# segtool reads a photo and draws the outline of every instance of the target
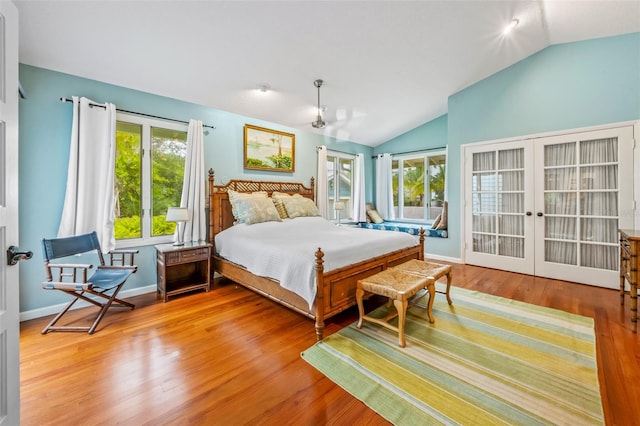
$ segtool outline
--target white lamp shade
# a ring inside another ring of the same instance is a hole
[[[185,222],[189,220],[189,214],[187,208],[179,207],[169,207],[167,213],[166,218],[166,222]]]
[[[344,202],[335,202],[334,205],[334,210],[344,210],[345,208],[346,207]]]

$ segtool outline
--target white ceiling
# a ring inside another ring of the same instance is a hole
[[[450,95],[553,44],[640,31],[640,0],[454,1],[450,0],[410,1],[118,1],[14,0],[20,12],[20,62],[207,106],[371,146],[375,146],[447,112],[447,99]],[[317,96],[313,81],[322,77],[321,104],[327,107],[325,118],[329,125],[318,131],[309,124],[315,119]],[[501,30],[513,18],[519,18],[519,25],[507,38]],[[261,83],[268,83],[272,90],[263,94],[256,90]],[[83,94],[59,93],[63,96]]]

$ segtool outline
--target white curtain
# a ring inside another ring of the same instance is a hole
[[[358,222],[366,222],[365,193],[365,182],[364,159],[364,154],[357,154],[354,163],[354,196],[352,218]]]
[[[107,103],[102,105],[85,98],[73,97],[73,116],[67,185],[61,220],[57,237],[67,237],[96,231],[103,251],[108,252],[115,249],[114,222],[115,218],[114,205],[115,144],[116,112],[115,104]]]
[[[392,174],[392,159],[391,154],[386,153],[378,155],[376,162],[376,209],[383,219],[387,220],[395,218],[393,199]]]
[[[320,215],[326,219],[330,219],[329,210],[328,194],[327,159],[327,150],[326,146],[320,146],[318,149],[318,164],[317,169],[316,192],[316,202]]]
[[[192,119],[189,123],[187,138],[187,146],[181,202],[181,207],[185,207],[189,210],[190,220],[185,223],[183,241],[206,241],[205,191],[206,192],[205,182],[204,153],[204,142],[203,125],[202,121]],[[176,227],[176,232],[173,239],[177,239],[177,233],[180,227]]]

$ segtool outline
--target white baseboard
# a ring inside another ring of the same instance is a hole
[[[20,322],[28,320],[56,314],[60,312],[66,305],[69,302],[65,303],[49,306],[28,311],[20,312]],[[153,284],[148,286],[133,288],[134,289],[123,290],[119,293],[118,297],[122,299],[148,293],[157,291],[157,284]],[[69,310],[73,310],[90,306],[94,306],[89,303],[81,300],[80,300]]]
[[[461,258],[457,258],[445,256],[441,256],[433,254],[428,253],[424,253],[425,258],[442,261],[449,263],[456,263],[460,264],[463,263]]]

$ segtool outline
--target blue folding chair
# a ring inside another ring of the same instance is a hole
[[[46,279],[41,286],[47,290],[59,290],[71,295],[73,299],[40,333],[45,334],[50,331],[87,331],[92,334],[110,307],[134,308],[133,304],[121,300],[116,297],[130,275],[138,270],[134,262],[134,256],[139,250],[117,250],[109,253],[109,266],[105,262],[96,232],[65,238],[43,239],[42,244],[46,273]],[[72,325],[56,326],[60,318],[80,299],[99,307],[100,311],[92,326],[76,326]],[[51,260],[96,251],[100,263],[93,274],[88,278],[88,271],[94,267],[90,264],[52,263]]]

